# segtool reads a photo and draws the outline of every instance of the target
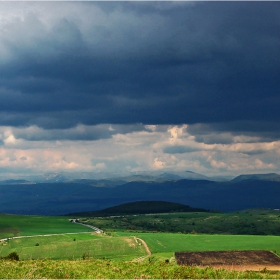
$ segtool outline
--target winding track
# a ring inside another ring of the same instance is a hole
[[[91,233],[89,232],[78,232],[73,233],[68,233],[52,234],[43,234],[39,235],[25,236],[19,236],[9,237],[1,239],[0,238],[0,242],[6,241],[12,239],[26,238],[42,236],[51,236],[69,234],[87,233]],[[84,224],[75,220],[72,221],[72,222],[80,225],[88,227],[92,229],[98,233],[101,233],[104,232],[100,229],[90,225]]]
[[[137,239],[138,240],[143,244],[148,255],[149,257],[151,254],[151,253],[149,249],[149,248],[144,240],[139,238],[135,236],[134,237],[134,238],[137,243]]]
[[[139,238],[135,236],[134,237],[135,241],[138,245],[138,241],[136,240],[139,240],[143,245],[149,257],[150,255],[151,257],[151,253],[149,249],[149,248],[144,240]],[[132,260],[135,261],[141,261],[148,256],[143,256],[135,259]]]
[[[19,236],[9,237],[1,239],[0,238],[0,242],[1,242],[13,239],[26,238],[47,236],[63,235],[77,234],[82,233],[91,233],[89,232],[78,232],[74,233],[68,233],[52,234],[45,234],[37,235],[23,236]]]

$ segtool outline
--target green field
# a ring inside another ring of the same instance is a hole
[[[149,231],[181,233],[191,233],[193,232],[209,234],[225,234],[276,235],[280,235],[280,211],[261,209],[252,209],[254,210],[249,210],[231,213],[190,212],[186,213],[183,212],[163,214],[133,215],[120,216],[116,217],[84,218],[87,222],[107,231],[121,231],[125,230],[132,231]]]
[[[150,224],[155,228],[157,223],[165,223],[169,225],[184,221],[192,226],[208,222],[208,226],[214,227],[218,224],[217,219],[225,219],[226,215],[214,213],[177,213],[166,215],[127,216],[123,217],[84,219],[103,229],[109,229],[105,233],[99,234],[86,227],[70,222],[68,217],[46,217],[34,216],[0,215],[0,237],[6,239],[0,242],[0,257],[6,257],[12,252],[17,252],[21,261],[12,261],[0,258],[0,278],[12,279],[21,278],[50,278],[54,279],[61,278],[81,279],[94,278],[112,279],[155,278],[160,279],[164,278],[223,279],[237,278],[256,279],[279,279],[279,272],[237,272],[211,268],[183,267],[176,264],[173,252],[180,251],[243,250],[270,250],[280,255],[280,236],[266,235],[199,234],[193,230],[189,233],[179,233],[171,227],[169,232],[146,232]],[[247,213],[235,214],[227,214],[229,219],[247,219],[251,218],[271,225],[279,218],[273,213],[257,212],[255,216]],[[144,224],[146,228],[143,232],[126,228],[130,221],[137,222],[142,228]],[[142,243],[135,240],[134,236],[140,238],[146,242],[152,254],[150,257]],[[109,230],[112,225],[117,225],[113,232]],[[141,257],[142,262],[134,261]],[[165,264],[168,258],[169,264]],[[274,226],[269,228],[274,230]]]
[[[93,233],[91,234],[67,234],[47,236],[38,236],[13,239],[0,243],[0,256],[5,257],[11,252],[16,251],[19,255],[21,259],[75,259],[92,257],[102,259],[102,258],[124,260],[132,259],[143,256],[148,256],[143,246],[136,242],[129,232],[115,232],[113,236],[102,235]],[[240,235],[209,235],[161,233],[135,233],[136,236],[144,240],[147,244],[153,256],[159,259],[167,258],[171,260],[175,251],[201,251],[224,250],[270,250],[280,255],[280,236],[262,236]]]
[[[106,258],[123,260],[136,258],[147,255],[143,246],[139,245],[133,237],[125,237],[127,236],[115,237],[105,236],[93,233],[91,234],[67,234],[47,236],[37,236],[12,239],[0,243],[0,256],[4,257],[13,251],[17,252],[21,260],[32,259],[77,259],[94,257],[95,258]]]
[[[137,233],[136,236],[144,240],[147,244],[152,254],[159,254],[171,258],[176,251],[205,251],[228,250],[269,250],[274,252],[280,256],[280,236],[263,236],[241,235],[218,235],[196,234],[184,234],[162,233]],[[116,232],[115,235],[119,236],[130,235],[127,232]]]
[[[193,230],[191,234],[164,232],[140,232],[136,230],[128,230],[126,226],[129,221],[143,225],[153,225],[154,228],[158,223],[168,224],[170,231],[174,231],[173,224],[182,224],[182,218],[188,225],[208,223],[208,227],[214,228],[217,224],[217,220],[237,220],[251,219],[269,224],[268,220],[274,223],[278,218],[279,213],[269,212],[263,210],[253,213],[252,211],[237,214],[205,213],[178,213],[158,215],[146,215],[105,218],[83,219],[103,229],[111,230],[112,225],[117,224],[120,230],[111,232],[112,237],[107,234],[93,234],[93,231],[89,228],[76,224],[70,222],[68,217],[46,217],[36,216],[0,215],[0,238],[24,236],[32,236],[34,237],[16,238],[0,243],[0,256],[5,256],[14,250],[18,253],[21,259],[35,259],[39,258],[66,259],[77,259],[87,257],[117,259],[132,259],[141,256],[148,255],[143,247],[134,240],[133,236],[137,236],[145,241],[153,255],[160,259],[165,258],[172,259],[175,251],[198,251],[221,250],[270,250],[280,255],[280,236],[266,235],[198,234]],[[54,234],[51,236],[36,236],[36,235]],[[87,234],[81,232],[92,232]]]
[[[0,239],[9,237],[18,236],[24,236],[44,234],[68,233],[83,232],[91,232],[92,230],[86,227],[76,224],[70,223],[68,218],[64,217],[60,217],[52,216],[54,217],[40,216],[30,216],[20,215],[0,214]]]

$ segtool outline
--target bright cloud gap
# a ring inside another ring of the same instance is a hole
[[[33,126],[22,128],[0,127],[0,139],[2,143],[0,147],[0,170],[3,175],[8,169],[12,173],[17,173],[19,177],[26,172],[37,174],[48,172],[70,171],[85,172],[133,172],[149,170],[176,171],[190,170],[207,175],[237,175],[241,173],[272,172],[276,172],[279,167],[277,158],[280,154],[280,141],[265,142],[253,136],[239,135],[228,133],[219,133],[208,130],[204,137],[211,137],[214,133],[219,141],[215,143],[205,143],[197,139],[197,135],[193,134],[192,125],[144,125],[140,124],[132,125],[120,125],[105,124],[93,126],[79,125],[69,129],[58,129],[48,130]],[[201,137],[202,131],[195,130]]]

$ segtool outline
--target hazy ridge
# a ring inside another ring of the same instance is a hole
[[[191,175],[192,179],[175,179],[166,173],[161,176],[148,177],[148,175],[141,175],[126,177],[111,178],[98,180],[90,179],[79,179],[61,182],[40,183],[24,181],[16,181],[12,180],[1,182],[0,187],[1,195],[0,212],[5,213],[51,215],[57,215],[78,212],[96,211],[128,202],[158,200],[170,202],[181,203],[192,207],[224,211],[232,211],[253,208],[280,208],[279,202],[280,190],[280,181],[275,180],[280,177],[278,174],[261,174],[251,177],[247,175],[240,176],[230,181],[213,181],[209,179],[200,179],[202,175],[190,172],[185,173]]]

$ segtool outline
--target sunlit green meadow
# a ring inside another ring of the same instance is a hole
[[[164,254],[165,257],[172,257],[175,251],[206,251],[229,250],[269,250],[274,252],[280,256],[280,236],[271,236],[237,235],[220,235],[198,234],[185,234],[163,233],[137,233],[136,236],[144,240],[147,244],[152,254]],[[129,232],[115,232],[114,236],[122,236],[129,235]]]
[[[280,279],[280,272],[269,272],[265,270],[261,272],[240,272],[221,269],[177,266],[174,256],[174,252],[179,251],[237,250],[270,250],[280,254],[280,236],[196,234],[170,233],[126,231],[96,233],[86,227],[70,222],[69,218],[63,217],[44,217],[34,216],[0,215],[0,237],[9,239],[0,242],[0,257],[8,256],[11,252],[15,252],[19,255],[20,261],[13,261],[5,259],[0,259],[0,279],[40,279],[45,278],[56,279],[60,278],[67,279],[155,279],[184,279],[188,278],[199,279]],[[143,244],[134,238],[139,238],[146,242],[152,254],[148,254]]]
[[[54,216],[38,216],[18,215],[4,214],[0,214],[0,239],[9,237],[18,236],[25,236],[45,234],[67,233],[86,232],[91,232],[91,229],[80,225],[71,223],[70,218]]]
[[[147,255],[143,246],[132,237],[123,236],[121,237],[113,237],[101,235],[97,233],[88,234],[84,234],[67,234],[47,236],[39,236],[19,238],[12,239],[0,243],[0,256],[4,257],[13,251],[17,252],[21,260],[34,259],[75,259],[92,257],[102,259],[102,258],[123,260],[136,258]]]

